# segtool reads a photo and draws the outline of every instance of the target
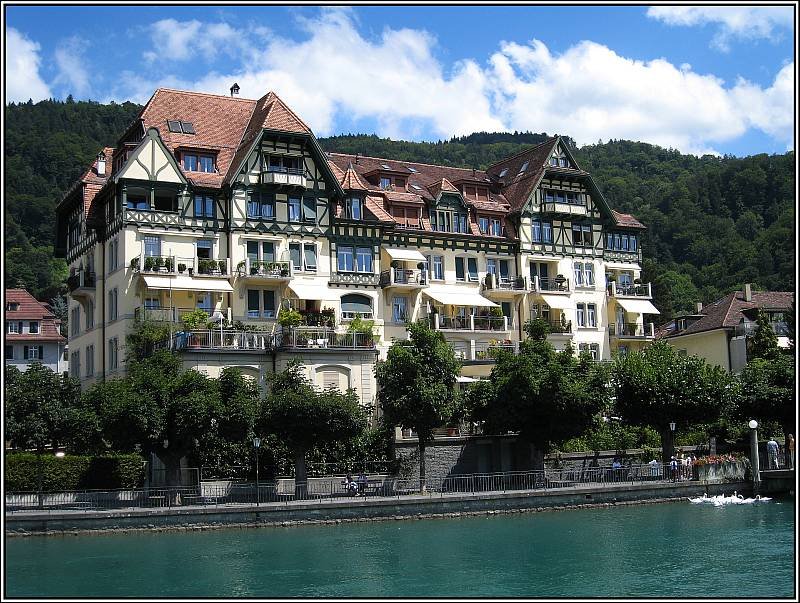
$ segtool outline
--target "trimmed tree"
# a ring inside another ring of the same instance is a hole
[[[433,439],[433,430],[445,424],[453,415],[458,405],[458,400],[455,388],[456,380],[462,364],[456,359],[454,350],[447,342],[441,332],[432,329],[423,321],[406,326],[411,338],[405,341],[396,341],[389,350],[385,361],[379,361],[375,369],[378,391],[378,400],[383,412],[383,422],[390,427],[398,426],[415,430],[418,436],[419,447],[420,489],[425,490],[426,469],[425,456],[426,445]]]
[[[272,434],[293,451],[295,465],[295,482],[296,494],[302,495],[307,480],[306,463],[306,454],[313,446],[320,446],[357,437],[366,429],[366,416],[359,404],[358,397],[352,388],[344,392],[335,389],[328,389],[318,392],[304,375],[303,369],[299,363],[291,362],[284,371],[273,375],[270,390],[265,402],[259,426],[263,433]]]
[[[707,365],[704,360],[696,356],[681,356],[665,341],[657,341],[643,350],[617,356],[612,367],[612,381],[616,398],[616,411],[628,424],[651,427],[660,432],[662,443],[662,462],[668,463],[674,449],[674,434],[670,427],[670,422],[675,422],[678,428],[685,428],[693,424],[716,420],[726,411],[734,399],[736,391],[736,383],[721,367]]]
[[[764,312],[759,310],[757,318],[757,326],[753,335],[748,341],[748,352],[751,359],[759,358],[769,360],[773,359],[781,354],[778,344],[777,336],[772,327],[767,316]]]

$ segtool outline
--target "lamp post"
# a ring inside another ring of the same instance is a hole
[[[259,476],[259,450],[261,442],[260,438],[254,436],[253,441],[253,445],[255,449],[256,465],[256,479],[257,501],[257,507],[260,503],[260,499]]]
[[[758,494],[760,487],[759,455],[758,446],[758,437],[757,433],[758,423],[755,419],[751,419],[748,424],[750,431],[751,461],[753,478],[753,486],[754,494]]]

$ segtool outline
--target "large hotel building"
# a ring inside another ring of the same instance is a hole
[[[84,385],[125,374],[125,337],[137,320],[161,320],[171,325],[171,338],[162,344],[180,352],[184,365],[214,376],[230,365],[260,382],[293,359],[301,360],[310,379],[319,386],[353,387],[367,406],[375,402],[374,366],[395,339],[407,338],[406,321],[426,320],[443,334],[464,361],[462,380],[489,375],[496,349],[515,349],[525,336],[522,323],[536,315],[551,323],[550,339],[557,349],[571,342],[576,351],[589,350],[598,361],[645,344],[654,337],[650,283],[640,283],[642,223],[609,207],[590,174],[582,170],[563,141],[556,136],[481,171],[322,151],[311,129],[273,92],[255,100],[159,88],[114,147],[104,149],[58,205],[58,249],[68,260],[71,369]],[[211,317],[209,324],[196,320],[199,308]],[[363,327],[372,320],[373,334]]]

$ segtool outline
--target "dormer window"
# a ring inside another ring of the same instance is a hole
[[[362,220],[362,202],[361,198],[357,197],[351,197],[346,200],[345,209],[345,214],[346,218],[354,220]]]
[[[5,308],[9,311],[18,311],[19,307],[19,303],[17,302],[9,302]]]
[[[379,185],[381,189],[386,190],[390,189],[392,185],[392,180],[388,177],[381,177],[380,180]]]
[[[215,173],[214,156],[209,154],[183,153],[183,164],[184,170],[192,172],[198,172]]]
[[[266,161],[266,167],[268,172],[281,173],[285,173],[297,175],[303,173],[301,166],[301,158],[297,157],[281,155],[269,155]]]

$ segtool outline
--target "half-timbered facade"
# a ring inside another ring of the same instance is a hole
[[[465,362],[465,375],[487,375],[496,349],[515,349],[524,335],[522,323],[535,315],[551,322],[551,340],[559,349],[569,342],[601,359],[649,340],[653,329],[643,318],[653,312],[648,285],[639,283],[642,225],[630,216],[611,211],[589,174],[582,170],[558,136],[481,171],[321,151],[311,129],[271,91],[257,101],[159,88],[113,149],[105,148],[58,205],[58,248],[71,265],[70,310],[84,317],[70,337],[70,350],[93,350],[93,373],[80,375],[86,383],[124,373],[125,336],[136,320],[164,320],[175,328],[167,345],[181,352],[185,364],[213,375],[232,364],[259,381],[294,358],[301,360],[317,386],[355,387],[366,405],[375,401],[374,365],[395,339],[406,337],[406,321],[425,320],[442,331]],[[210,325],[185,324],[186,315],[200,309],[210,317]],[[281,309],[292,309],[293,321],[279,320]],[[363,321],[373,322],[374,335],[364,332]]]

